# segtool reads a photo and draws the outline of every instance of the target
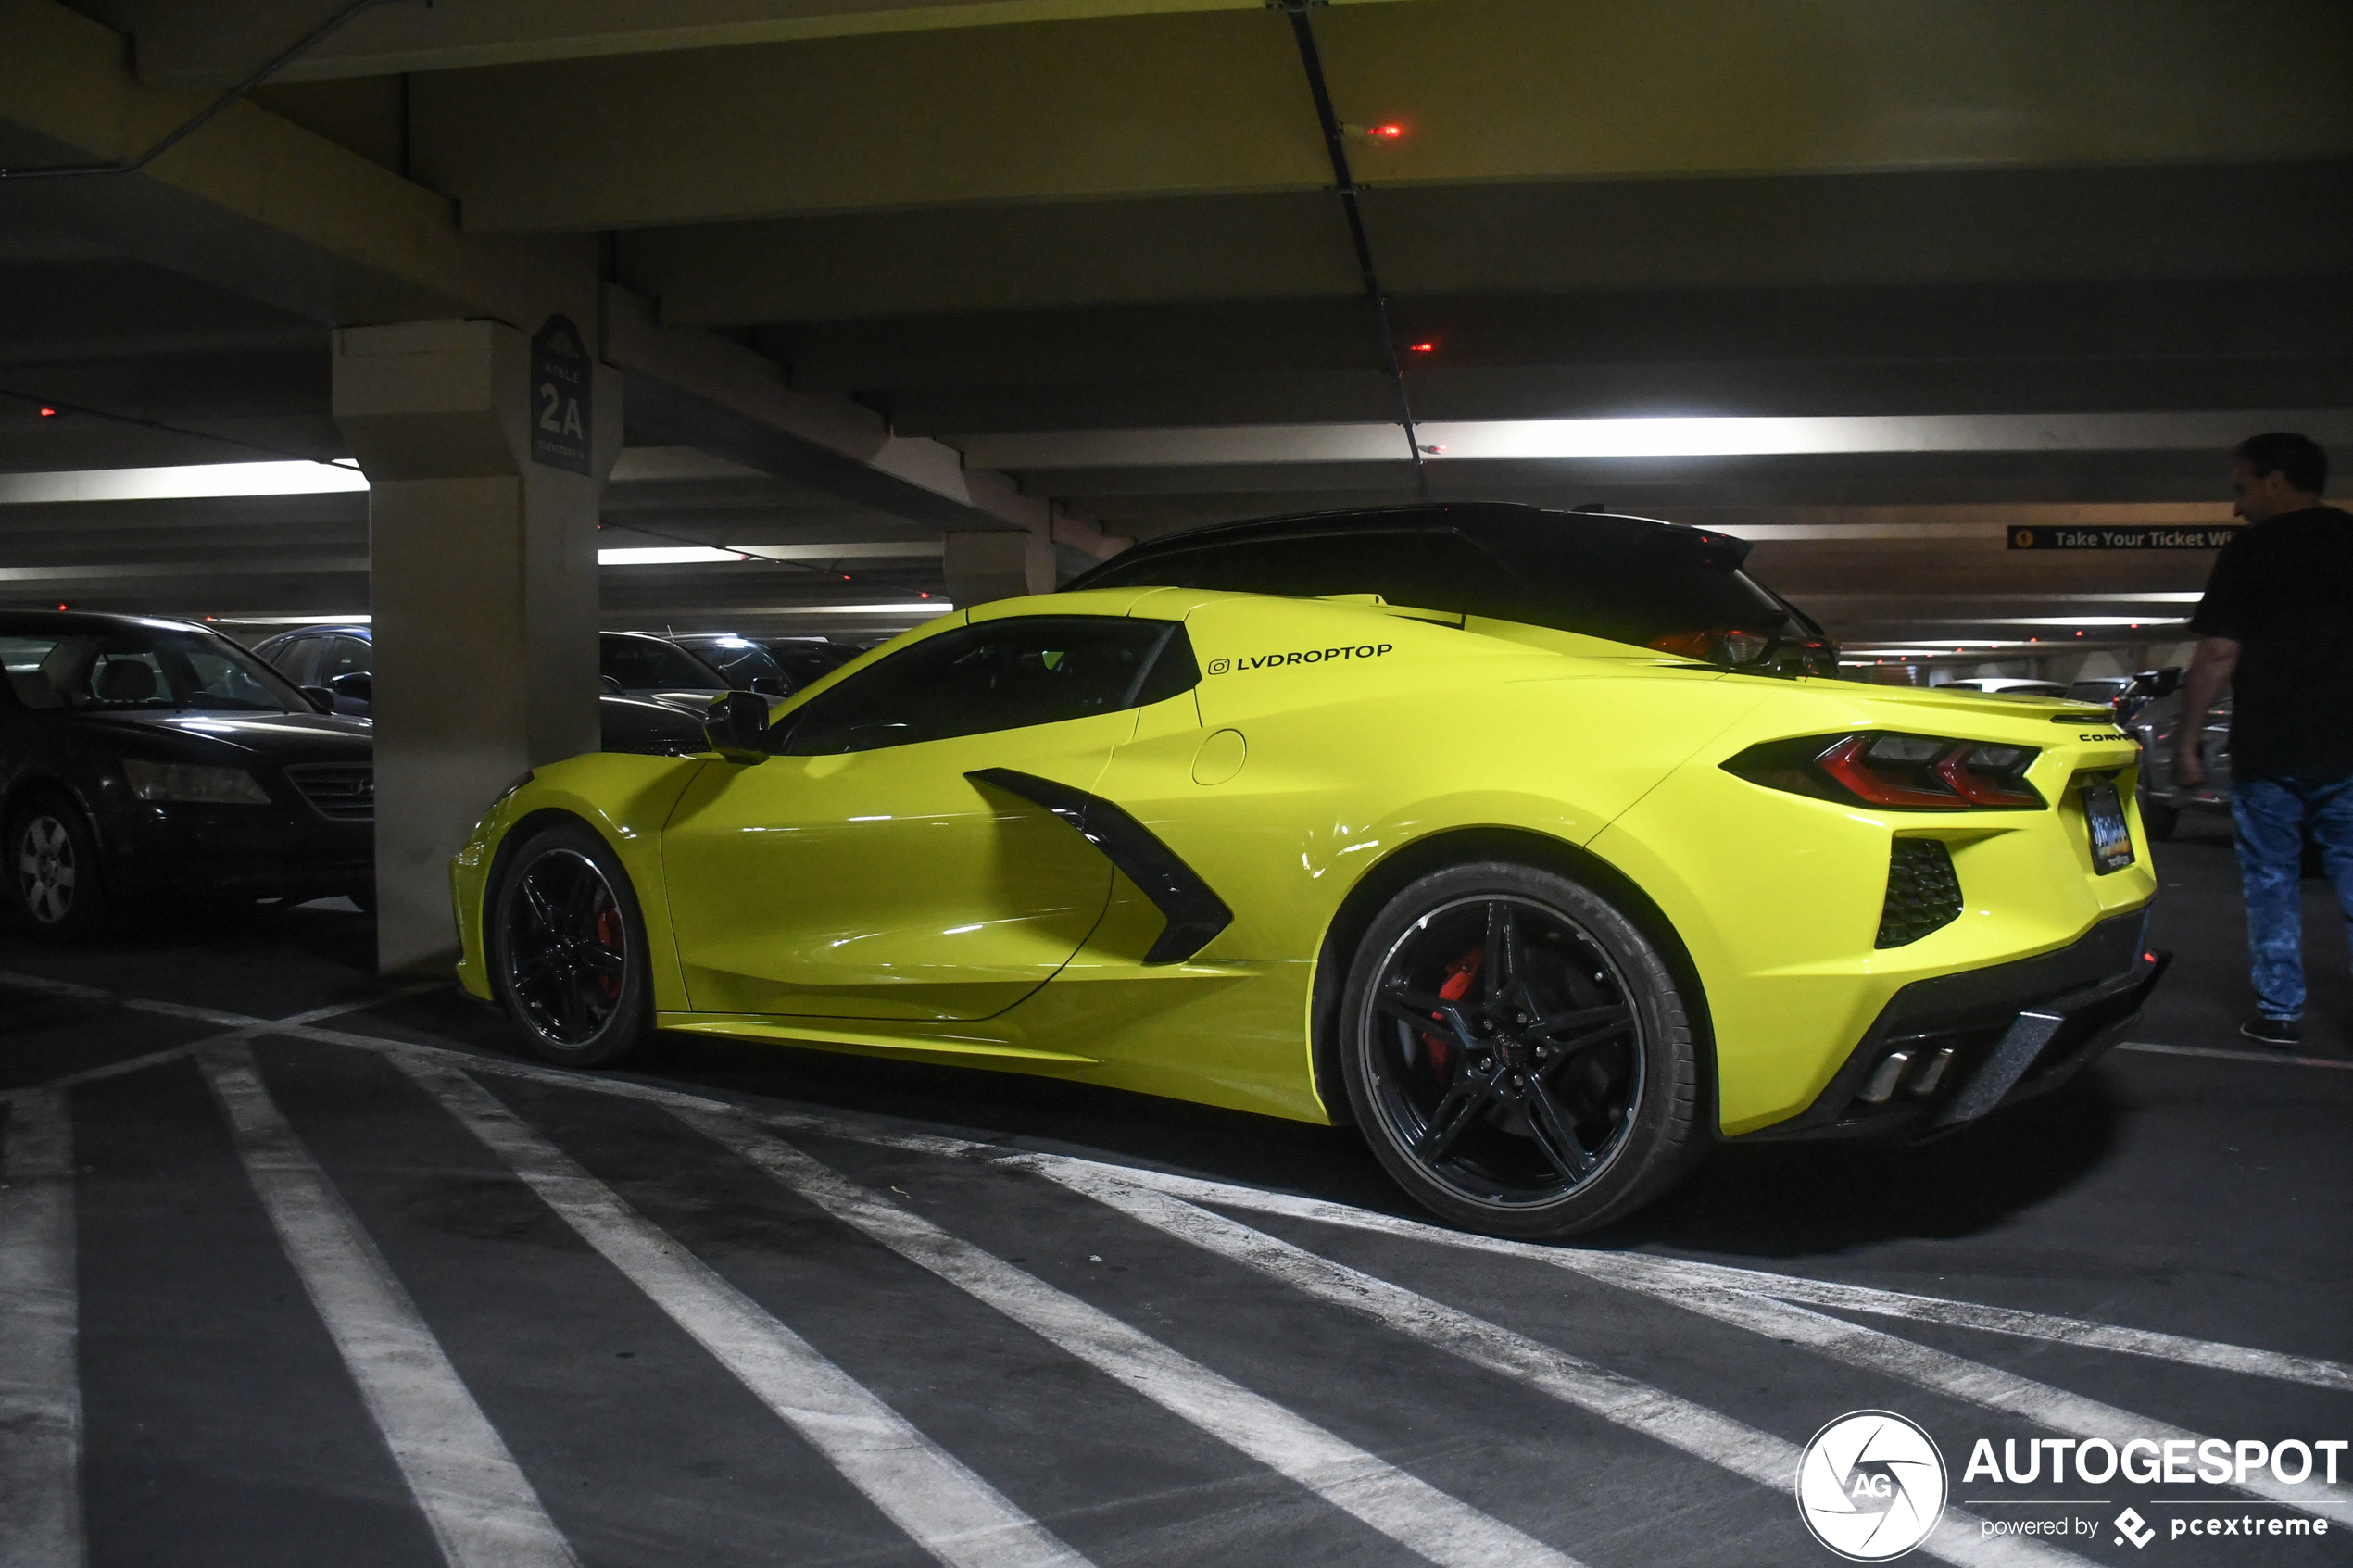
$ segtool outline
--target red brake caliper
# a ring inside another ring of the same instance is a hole
[[[622,947],[622,929],[617,908],[609,908],[598,915],[595,931],[598,941],[608,949],[619,953]],[[621,976],[609,973],[600,977],[601,987],[609,997],[617,998],[621,986]]]
[[[1450,1002],[1459,1001],[1467,994],[1478,976],[1483,959],[1483,946],[1470,949],[1448,966],[1448,973],[1439,991],[1440,997]],[[1426,1032],[1420,1036],[1431,1054],[1432,1065],[1442,1073],[1445,1069],[1450,1046],[1443,1040]],[[1443,1022],[1442,1014],[1432,1013],[1433,1020]]]

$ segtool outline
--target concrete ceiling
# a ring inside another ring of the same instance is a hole
[[[695,543],[932,541],[960,524],[1056,529],[1071,568],[1125,538],[1252,512],[1408,499],[1419,493],[1289,26],[1253,0],[399,0],[366,10],[142,173],[0,182],[0,470],[25,472],[343,454],[325,400],[329,329],[435,313],[602,320],[608,358],[630,370],[634,445],[702,447],[768,475],[620,483],[608,516]],[[1340,118],[1404,134],[1349,143],[1414,413],[1459,435],[1428,461],[1431,493],[1630,509],[1754,532],[1756,568],[1852,637],[1984,633],[2104,607],[2154,614],[2202,582],[2207,554],[2006,552],[2006,522],[2220,521],[2230,441],[2282,419],[2353,449],[2353,12],[2327,0],[1359,0],[1313,13]],[[331,14],[327,0],[0,0],[0,165],[131,157]],[[1946,434],[1910,446],[1569,458],[1480,438],[1474,425],[1651,417],[1937,419]],[[718,617],[839,596],[819,571],[736,564],[607,572],[613,615]],[[272,497],[226,553],[358,550],[351,497]],[[0,549],[147,550],[91,516],[44,533],[0,507]],[[237,609],[352,608],[291,569],[236,581]],[[877,598],[943,590],[937,559],[900,556],[851,571]],[[2001,436],[2014,416],[2049,416],[2040,434]]]

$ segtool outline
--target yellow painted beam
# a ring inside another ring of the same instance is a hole
[[[1409,132],[1393,146],[1361,145],[1357,177],[1381,186],[1886,169],[2106,166],[2278,160],[2353,155],[2353,8],[2334,0],[1428,0],[1320,11],[1316,19],[1340,117],[1357,124],[1399,120]],[[1287,26],[1256,8],[818,40],[515,66],[418,78],[414,151],[422,178],[463,201],[467,229],[480,232],[659,226],[823,212],[1317,189],[1330,179]]]

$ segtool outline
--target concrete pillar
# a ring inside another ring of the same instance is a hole
[[[597,522],[600,492],[620,449],[622,376],[603,365],[585,366],[587,416],[576,445],[581,473],[534,458],[533,342],[514,328],[487,320],[449,320],[339,330],[333,336],[333,414],[370,483],[379,966],[384,974],[445,974],[457,951],[447,865],[494,796],[526,769],[598,746]]]
[[[943,573],[949,598],[960,608],[998,599],[1053,592],[1058,584],[1053,545],[1042,533],[1004,530],[949,532],[944,535]]]

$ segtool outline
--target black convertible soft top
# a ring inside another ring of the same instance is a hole
[[[1301,596],[1371,593],[1390,603],[1539,625],[1699,657],[1734,646],[1729,633],[1754,634],[1737,646],[1768,651],[1725,661],[1835,671],[1835,656],[1816,623],[1748,576],[1743,566],[1750,545],[1733,536],[1659,521],[1604,513],[1556,511],[1518,504],[1471,502],[1308,513],[1209,525],[1142,543],[1074,580],[1068,590],[1151,585],[1254,592]]]

